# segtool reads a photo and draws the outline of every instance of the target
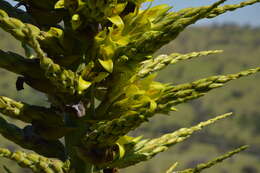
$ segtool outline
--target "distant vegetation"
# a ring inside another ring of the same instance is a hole
[[[175,160],[180,162],[180,168],[192,167],[198,163],[209,160],[226,151],[245,144],[249,144],[251,149],[205,172],[214,173],[227,173],[231,171],[235,173],[256,173],[260,172],[260,96],[260,74],[232,82],[225,87],[217,90],[200,99],[178,107],[177,108],[182,111],[172,113],[169,117],[163,116],[159,116],[152,119],[152,123],[148,126],[144,125],[134,133],[136,135],[143,134],[147,137],[159,136],[165,133],[170,132],[181,127],[186,127],[204,120],[211,118],[216,115],[232,111],[237,115],[234,118],[218,123],[207,128],[182,144],[175,147],[169,152],[164,153],[147,163],[124,170],[125,173],[135,172],[144,173],[157,173],[162,171]],[[222,49],[225,53],[194,60],[176,65],[170,66],[159,74],[158,79],[160,81],[174,83],[183,83],[204,77],[216,74],[225,74],[259,66],[260,62],[260,28],[240,27],[228,24],[226,25],[217,25],[209,27],[192,27],[183,32],[179,38],[161,49],[157,54],[168,54],[174,52],[180,53],[205,50]],[[0,95],[5,95],[18,100],[29,100],[31,103],[44,105],[45,103],[39,101],[43,96],[29,88],[18,92],[15,88],[15,83],[9,83],[18,76],[5,71],[0,70]],[[8,35],[0,31],[0,48],[6,50],[14,50],[22,54],[20,45]],[[1,147],[8,147],[10,143],[1,138]]]

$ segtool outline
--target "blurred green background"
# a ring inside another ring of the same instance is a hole
[[[204,129],[186,141],[175,146],[167,152],[163,153],[151,160],[126,169],[121,172],[126,173],[163,173],[173,163],[177,161],[179,162],[178,170],[196,165],[198,163],[207,161],[225,152],[241,145],[250,144],[250,149],[230,159],[225,162],[204,172],[207,173],[260,173],[260,107],[260,74],[250,76],[230,83],[224,87],[211,92],[207,95],[197,100],[176,107],[180,111],[172,113],[170,116],[160,115],[153,118],[150,121],[131,134],[136,136],[140,135],[151,138],[160,136],[165,133],[171,132],[182,127],[188,127],[202,121],[227,112],[234,112],[235,117],[224,120]],[[221,25],[202,26],[190,27],[185,31],[174,41],[160,49],[156,54],[168,54],[173,52],[186,53],[196,51],[219,49],[223,49],[224,53],[218,55],[214,55],[194,60],[186,61],[170,66],[159,74],[157,80],[163,82],[170,82],[174,84],[178,84],[188,82],[205,77],[218,74],[227,74],[259,66],[260,62],[260,28],[247,26],[238,26],[234,24],[223,24]],[[17,76],[4,70],[0,70],[0,95],[6,96],[35,105],[47,105],[46,97],[40,93],[26,86],[24,90],[18,92],[15,88],[15,84]],[[20,44],[9,35],[0,30],[0,48],[4,50],[9,50],[23,54]],[[20,168],[4,159],[0,159],[0,165],[6,165],[15,173],[29,173],[30,171]],[[6,147],[12,150],[17,149],[17,146],[1,137],[0,147]],[[25,126],[21,122],[15,121],[20,126]],[[0,166],[0,172],[4,171]]]

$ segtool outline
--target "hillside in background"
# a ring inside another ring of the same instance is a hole
[[[124,170],[123,173],[157,173],[164,172],[174,161],[178,161],[179,165],[178,169],[195,166],[198,163],[207,161],[229,150],[244,144],[250,144],[250,149],[225,162],[225,163],[205,171],[205,173],[227,173],[231,172],[240,173],[260,173],[260,110],[259,106],[260,102],[260,74],[251,76],[230,83],[224,87],[211,92],[207,95],[195,101],[190,102],[181,106],[177,106],[178,112],[173,112],[170,116],[160,115],[152,119],[152,123],[145,124],[132,134],[135,136],[144,134],[144,137],[155,137],[183,127],[188,127],[202,121],[227,112],[234,112],[236,116],[230,119],[227,119],[209,127],[198,133],[183,143],[177,145],[168,152],[162,154],[148,162]],[[246,69],[256,67],[260,65],[260,28],[240,27],[235,25],[227,24],[228,25],[205,27],[191,27],[185,31],[174,41],[162,48],[157,54],[169,54],[174,52],[185,53],[196,51],[218,49],[224,50],[224,53],[183,62],[170,66],[158,75],[158,81],[180,84],[216,74],[226,74],[240,71]],[[4,95],[16,99],[26,101],[32,104],[46,105],[46,98],[42,95],[28,87],[21,91],[16,91],[15,86],[15,80],[17,76],[0,69],[0,95]],[[8,35],[0,31],[0,48],[6,50],[14,50],[22,54],[21,46]],[[13,150],[12,144],[1,138],[1,142],[0,147],[7,147]],[[15,173],[16,167],[12,167]],[[0,160],[7,164],[5,160]]]

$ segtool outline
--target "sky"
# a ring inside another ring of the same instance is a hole
[[[237,10],[232,12],[228,12],[217,17],[213,19],[206,19],[202,20],[196,24],[202,25],[217,23],[225,23],[230,22],[235,23],[241,25],[246,25],[248,24],[252,26],[260,26],[260,3],[258,3],[251,6],[248,6]],[[174,12],[183,8],[198,6],[209,5],[217,1],[218,0],[155,0],[152,5],[164,4],[168,4],[173,7]],[[234,4],[239,3],[244,1],[246,0],[227,0],[227,2],[223,4]]]
[[[195,24],[199,25],[206,25],[215,23],[219,23],[219,24],[231,22],[231,23],[235,23],[240,25],[244,25],[259,26],[260,28],[260,3],[250,6],[242,8],[244,9],[239,9],[233,12],[229,12],[222,15],[213,19],[208,20],[208,19],[201,20],[201,21]],[[153,5],[164,4],[168,4],[173,7],[173,10],[176,11],[186,7],[200,6],[212,4],[218,0],[156,0],[151,4]],[[233,4],[238,3],[244,1],[242,0],[229,0],[224,4]],[[14,2],[10,0],[9,0],[8,1],[12,3]]]

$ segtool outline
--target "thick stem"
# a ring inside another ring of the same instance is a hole
[[[70,127],[77,128],[77,131],[75,132],[70,133],[65,136],[65,144],[67,155],[67,156],[71,162],[71,172],[74,173],[93,173],[93,165],[87,163],[80,158],[77,153],[77,147],[80,142],[82,135],[86,130],[87,125],[83,123],[79,123],[76,119],[72,117],[66,112],[64,112],[65,120],[66,125]]]
[[[119,173],[119,170],[116,168],[111,168],[109,169],[105,169],[104,168],[103,173]]]

